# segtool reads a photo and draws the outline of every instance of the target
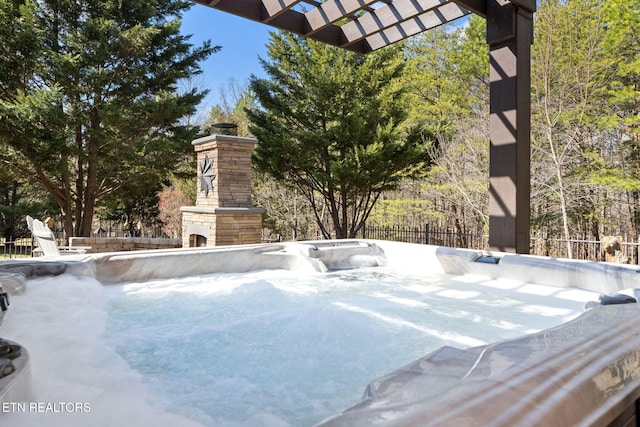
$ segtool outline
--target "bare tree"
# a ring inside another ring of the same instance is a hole
[[[457,232],[461,233],[469,229],[477,230],[481,229],[488,230],[488,175],[489,157],[488,130],[484,120],[467,121],[466,127],[463,122],[458,124],[458,132],[453,138],[439,137],[441,148],[433,153],[435,166],[429,174],[427,182],[431,188],[430,192],[437,195],[441,199],[445,201],[450,210],[447,216]]]
[[[543,2],[536,16],[537,37],[532,50],[532,110],[533,114],[532,129],[534,152],[531,160],[543,162],[534,166],[537,173],[532,175],[533,194],[546,196],[545,205],[552,199],[557,205],[545,208],[544,215],[549,216],[548,208],[559,213],[563,235],[567,241],[567,257],[573,258],[572,248],[570,243],[572,222],[571,216],[584,215],[584,201],[590,197],[589,191],[583,183],[588,174],[591,137],[596,130],[593,124],[596,120],[597,89],[602,86],[602,36],[599,30],[604,27],[597,20],[590,1],[569,1],[563,4],[555,0]]]

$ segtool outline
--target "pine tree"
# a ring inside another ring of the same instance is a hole
[[[187,37],[180,35],[180,14],[192,4],[182,0],[110,0],[97,2],[85,0],[47,0],[35,2],[24,0],[23,4],[16,8],[17,2],[0,1],[3,12],[0,23],[3,28],[22,26],[7,35],[7,50],[0,57],[0,70],[11,70],[16,62],[23,63],[17,76],[11,73],[0,73],[0,143],[8,144],[16,151],[11,163],[25,175],[44,186],[60,206],[66,236],[89,234],[95,207],[114,198],[133,198],[158,184],[191,149],[190,142],[196,135],[197,127],[179,124],[180,118],[193,112],[206,93],[195,89],[178,94],[177,82],[200,72],[199,63],[218,49],[207,42],[198,47],[191,46]]]
[[[293,35],[281,33],[272,35],[268,48],[269,61],[261,61],[269,79],[251,78],[250,85],[261,108],[248,110],[251,131],[258,139],[254,160],[255,167],[280,181],[297,187],[312,206],[319,226],[325,237],[347,238],[356,236],[382,192],[396,187],[402,178],[418,175],[429,160],[425,142],[420,138],[408,135],[402,125],[406,117],[406,100],[404,90],[398,80],[404,65],[402,50],[397,46],[362,56]],[[329,229],[322,220],[323,210],[330,216],[333,230]]]
[[[629,199],[628,208],[633,234],[634,242],[640,238],[640,32],[638,28],[640,21],[640,4],[618,0],[607,0],[602,7],[602,11],[606,24],[606,36],[604,42],[608,49],[613,62],[614,72],[612,78],[608,79],[607,109],[601,118],[601,124],[615,132],[615,136],[622,141],[622,152],[625,158],[624,167],[626,178],[622,183]]]

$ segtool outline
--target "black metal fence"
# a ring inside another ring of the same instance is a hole
[[[426,224],[421,227],[405,227],[396,225],[387,227],[365,226],[361,231],[361,237],[367,239],[373,239],[397,241],[411,243],[427,244],[450,247],[465,248],[488,249],[488,235],[481,233],[475,233],[436,228]]]
[[[440,246],[484,250],[489,250],[488,234],[480,232],[472,232],[458,231],[451,229],[434,227],[427,224],[421,227],[405,227],[396,225],[384,227],[376,226],[366,226],[361,230],[360,237],[368,239],[373,239],[397,241],[411,243],[428,244]],[[534,255],[595,261],[612,261],[605,252],[605,244],[601,241],[578,239],[541,238],[531,236],[530,254]],[[615,262],[621,262],[639,265],[640,242],[630,242],[620,241]]]
[[[12,241],[0,240],[0,260],[6,259],[21,258],[27,258],[32,256],[32,252],[34,248],[34,243],[33,239],[29,238],[25,238]]]
[[[638,265],[638,255],[640,248],[640,242],[631,242],[619,241],[619,248],[616,252],[615,256],[615,260],[608,257],[605,250],[606,243],[594,240],[577,239],[531,238],[531,253],[535,255],[555,257],[558,258],[571,258],[580,260],[601,261],[611,261]],[[571,249],[571,257],[569,253],[569,246]]]

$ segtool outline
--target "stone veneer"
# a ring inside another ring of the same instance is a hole
[[[183,207],[183,247],[191,247],[200,246],[194,236],[201,236],[207,239],[206,246],[215,246],[260,243],[262,227],[262,209],[254,208],[215,208]]]
[[[202,174],[203,165],[208,161],[213,162],[209,172],[214,175],[210,189],[203,188],[201,179],[198,179],[196,206],[182,207],[182,235],[183,247],[232,245],[260,243],[261,239],[263,209],[252,207],[251,194],[251,157],[257,139],[227,135],[216,134],[197,139],[192,142],[197,156],[198,174]]]

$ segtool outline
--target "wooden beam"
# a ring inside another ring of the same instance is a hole
[[[366,37],[366,39],[372,50],[378,49],[420,33],[452,21],[470,13],[454,3],[448,3],[436,9],[429,11],[397,25],[390,27]]]
[[[311,33],[315,32],[329,25],[333,24],[358,11],[380,0],[330,0],[304,14],[309,23],[311,29]]]
[[[344,32],[347,39],[351,41],[355,40],[359,37],[364,37],[401,23],[442,5],[447,3],[448,0],[397,0],[393,3],[379,8],[369,13],[342,26]]]
[[[439,19],[439,25],[446,22],[445,16],[457,18],[466,14],[455,12],[460,10],[459,6],[446,0],[396,0],[393,4],[382,7],[346,24],[341,27],[347,43],[351,43],[378,33],[382,33],[376,39],[398,41],[424,30],[434,27],[434,18]],[[388,33],[384,31],[393,27]],[[424,26],[423,30],[418,29]]]
[[[262,0],[264,14],[262,22],[267,23],[271,20],[290,9],[292,7],[301,2],[301,0]]]
[[[511,3],[516,6],[530,13],[534,13],[536,10],[536,1],[534,0],[510,0]]]
[[[314,32],[311,28],[304,14],[291,9],[282,10],[271,16],[266,16],[269,12],[265,11],[262,0],[215,0],[215,8],[219,10],[243,17],[252,20],[263,23],[267,22],[270,26],[304,36],[312,33],[312,38],[319,41],[356,52],[361,53],[372,51],[365,40],[355,43],[351,43],[347,46],[341,28],[333,25]],[[272,4],[270,9],[274,11]]]
[[[366,53],[383,47],[466,15],[470,12],[449,0],[396,0],[376,9],[370,9],[370,5],[374,4],[377,0],[329,0],[303,14],[291,8],[305,0],[194,0],[199,3],[258,22],[265,23],[279,29],[291,32],[355,52]],[[349,21],[343,25],[336,25],[340,20],[363,10],[368,10],[363,16]]]
[[[485,0],[451,0],[453,1],[462,7],[484,18],[487,16],[486,7],[487,4]],[[531,0],[534,1],[536,0]]]
[[[209,3],[210,8],[211,7],[258,22],[263,22],[263,5],[261,0],[215,0]]]

